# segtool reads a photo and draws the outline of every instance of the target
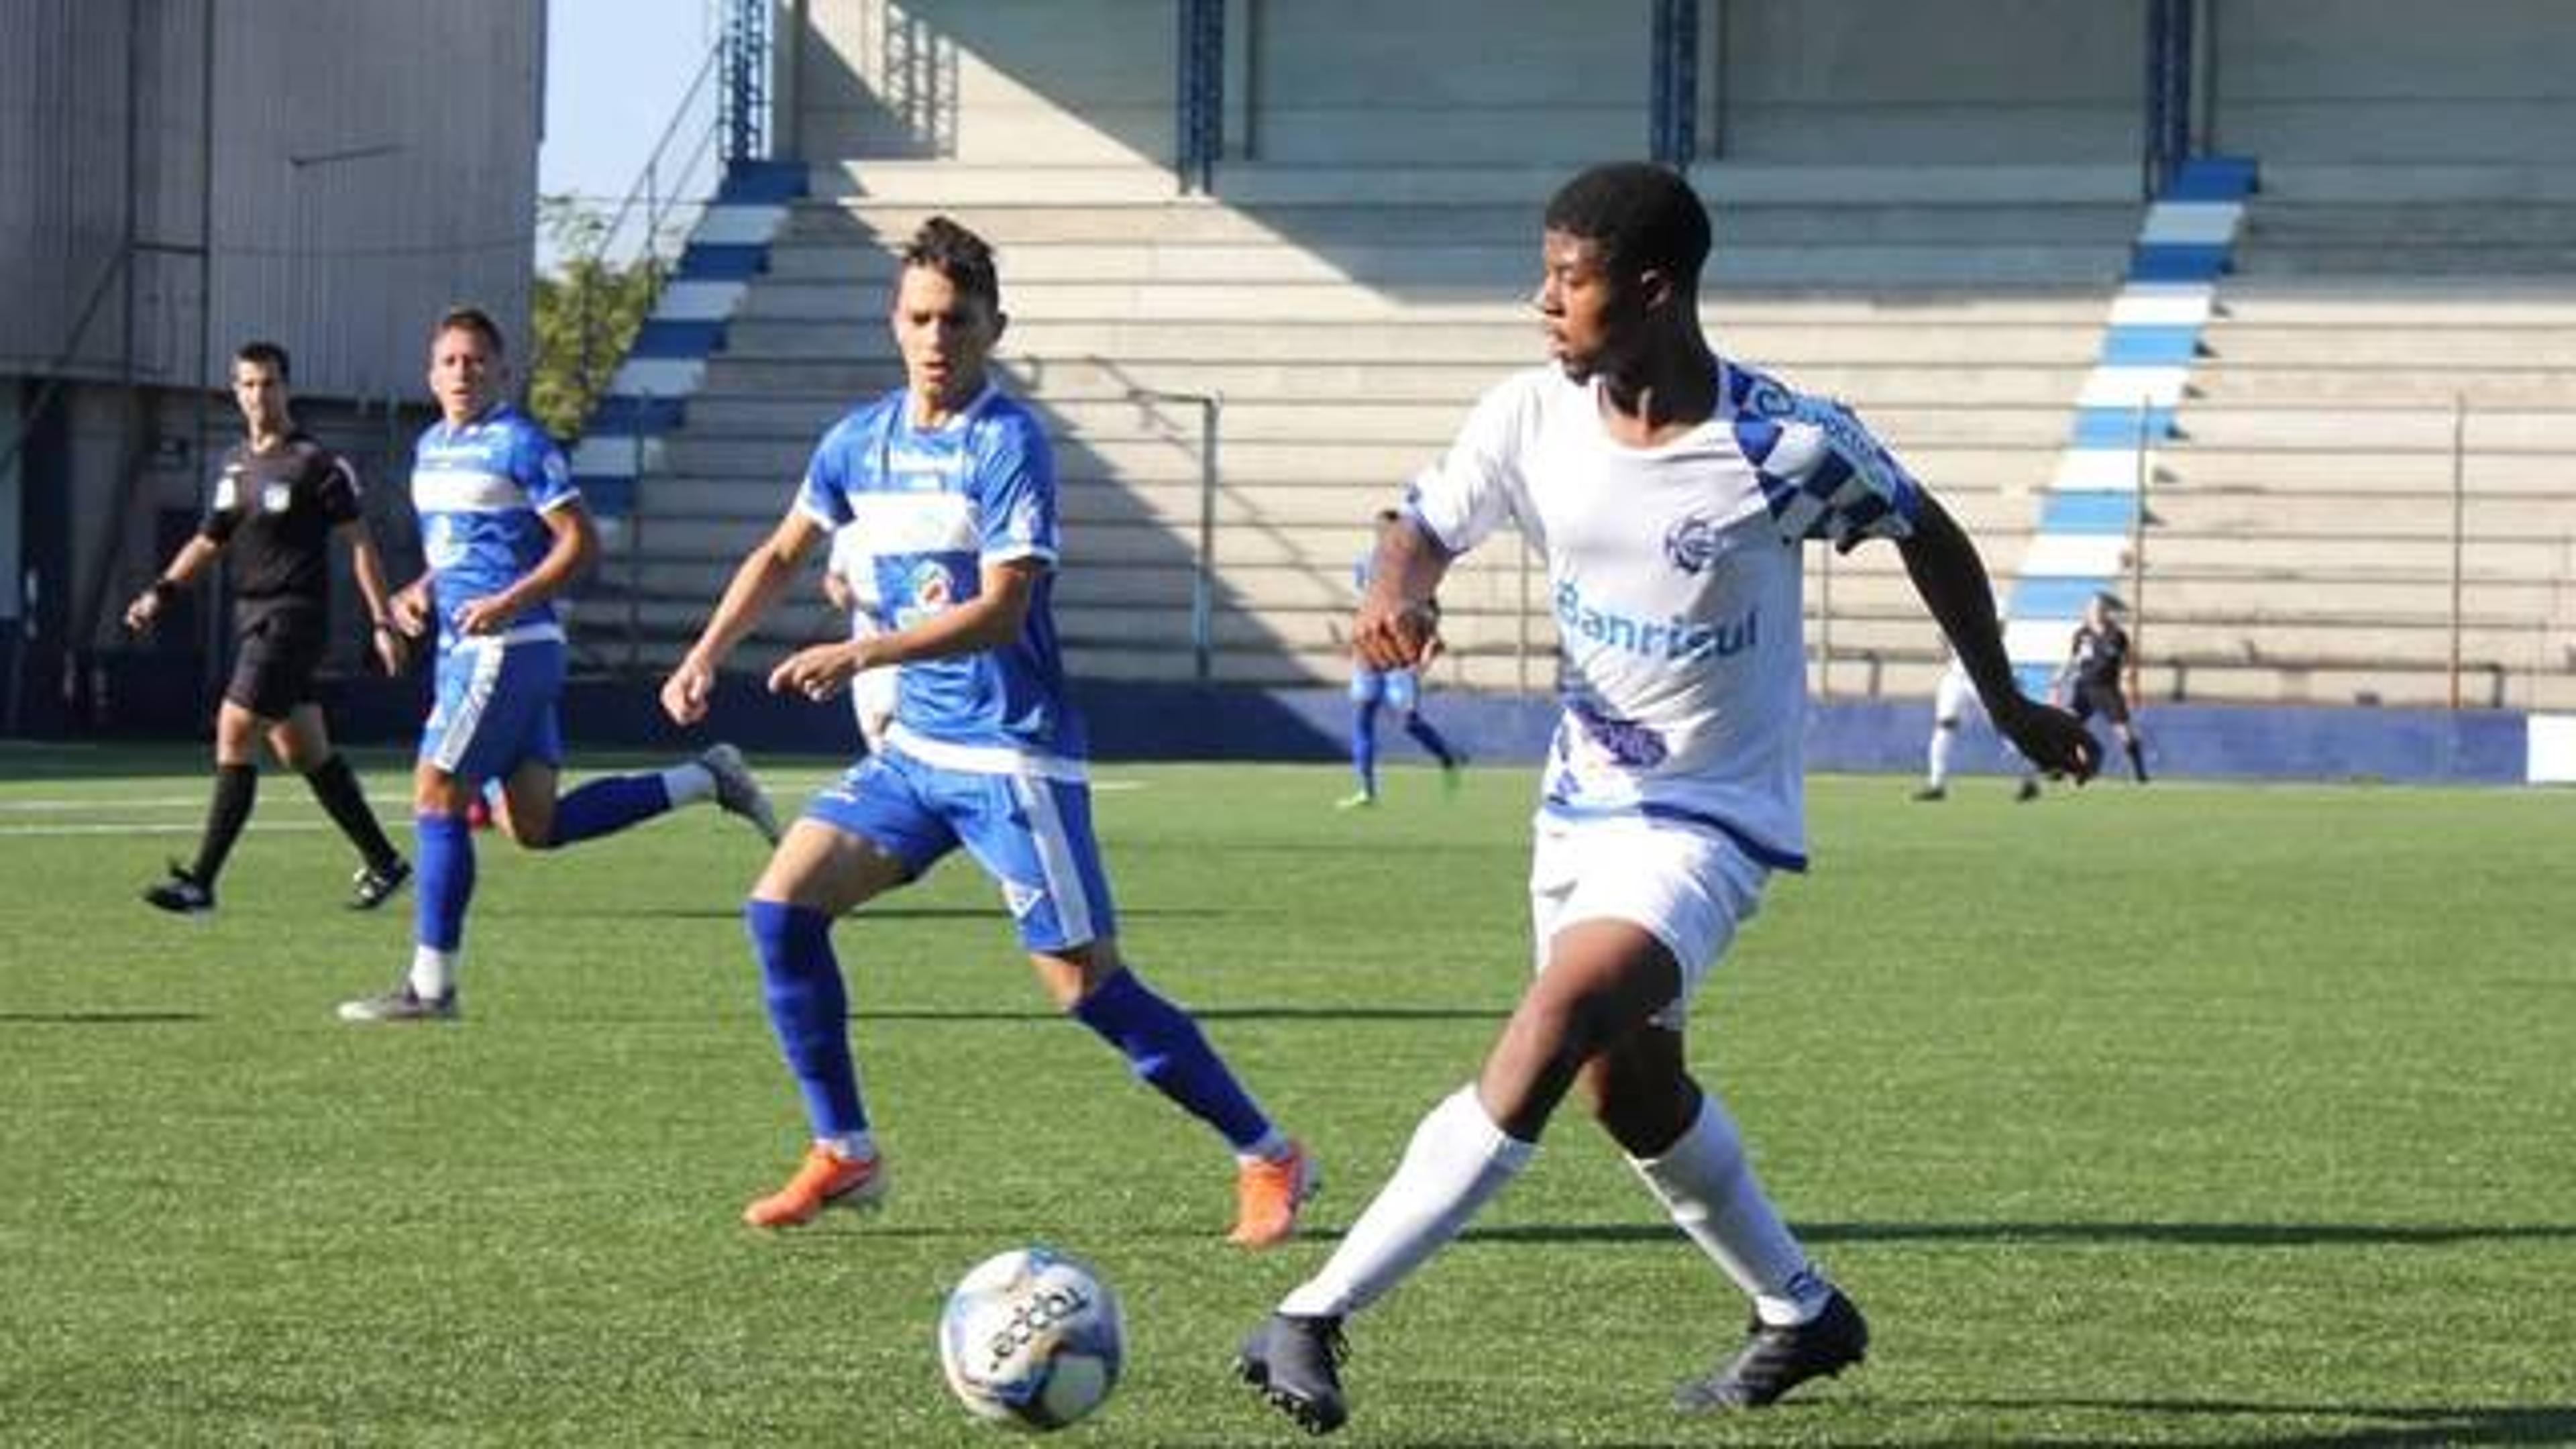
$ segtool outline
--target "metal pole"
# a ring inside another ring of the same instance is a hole
[[[1833,616],[1832,594],[1833,576],[1833,548],[1830,542],[1821,549],[1817,675],[1817,693],[1820,698],[1831,699],[1833,694],[1830,678],[1830,671],[1833,654],[1831,639]]]
[[[1531,599],[1533,552],[1525,538],[1518,550],[1516,568],[1517,598],[1516,682],[1517,690],[1526,695],[1531,689],[1531,665],[1533,650]]]
[[[1202,466],[1199,505],[1199,549],[1193,589],[1193,619],[1196,678],[1204,684],[1212,677],[1213,649],[1213,574],[1216,537],[1218,414],[1221,400],[1213,394],[1200,398]]]
[[[2142,395],[2137,411],[2133,484],[2135,502],[2131,526],[2129,600],[2131,615],[2130,646],[2126,666],[2126,692],[2133,702],[2141,698],[2141,644],[2145,621],[2144,580],[2149,487],[2152,475],[2149,430],[2152,399]]]
[[[1195,679],[1203,683],[1212,679],[1213,651],[1214,575],[1219,435],[1223,396],[1221,392],[1177,392],[1131,387],[1127,397],[1138,405],[1155,402],[1189,403],[1199,408],[1201,423],[1201,468],[1197,526],[1198,542],[1192,580],[1192,641]]]
[[[2448,670],[2449,707],[2456,711],[2463,706],[2462,686],[2465,486],[2465,437],[2466,395],[2455,393],[2451,449],[2452,499]]]

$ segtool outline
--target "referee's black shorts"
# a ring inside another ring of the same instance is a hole
[[[285,719],[297,706],[315,700],[315,678],[328,647],[328,609],[301,601],[273,603],[244,600],[237,605],[238,643],[235,667],[223,697],[262,719]]]
[[[2115,682],[2078,680],[2073,686],[2067,706],[2077,719],[2084,720],[2098,712],[2115,723],[2124,725],[2130,722],[2130,711],[2123,692]]]

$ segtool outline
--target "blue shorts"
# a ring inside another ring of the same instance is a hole
[[[895,746],[867,757],[810,801],[803,816],[869,841],[897,857],[916,878],[961,843],[1000,886],[1025,948],[1056,954],[1115,934],[1114,909],[1091,825],[1087,784],[1034,777],[941,769],[922,763]]]
[[[531,759],[553,767],[561,763],[562,747],[556,707],[566,672],[566,647],[560,640],[531,640],[504,644],[497,640],[469,640],[442,648],[436,667],[434,706],[423,730],[418,757],[470,786],[508,777],[520,764]]]
[[[1408,668],[1382,671],[1356,664],[1349,688],[1349,697],[1356,704],[1384,703],[1404,713],[1413,713],[1418,705],[1418,679],[1415,671]]]

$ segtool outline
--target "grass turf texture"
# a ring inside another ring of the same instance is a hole
[[[336,1000],[384,986],[407,958],[409,895],[377,917],[341,911],[349,854],[293,779],[273,770],[210,921],[158,916],[134,892],[192,846],[206,781],[195,754],[9,751],[0,757],[0,1437],[12,1443],[998,1443],[946,1397],[931,1332],[950,1281],[993,1250],[1042,1239],[1089,1257],[1127,1304],[1127,1380],[1072,1443],[1286,1443],[1299,1437],[1225,1373],[1235,1339],[1328,1248],[1319,1237],[1258,1258],[1225,1247],[1231,1167],[1212,1137],[1127,1078],[1114,1053],[1046,1010],[986,882],[959,861],[838,929],[862,1067],[895,1177],[885,1212],[775,1239],[736,1226],[739,1205],[791,1168],[801,1133],[735,912],[761,852],[740,824],[702,810],[547,858],[483,837],[461,1027],[361,1030],[332,1020]],[[1815,875],[1782,879],[1699,1003],[1696,1062],[1732,1101],[1785,1212],[1874,1318],[1872,1364],[1773,1413],[1722,1422],[1674,1417],[1664,1393],[1736,1342],[1743,1307],[1671,1229],[1578,1109],[1465,1239],[1353,1328],[1351,1444],[2520,1444],[2576,1441],[2576,1133],[2576,822],[2562,793],[2107,784],[2016,808],[1999,781],[1963,780],[1941,806],[1907,804],[1905,780],[1828,778],[1810,788]],[[1422,1110],[1469,1075],[1523,979],[1526,771],[1478,771],[1454,801],[1426,773],[1397,771],[1378,810],[1336,814],[1334,769],[1112,766],[1096,803],[1132,959],[1201,1020],[1265,1103],[1320,1151],[1331,1178],[1316,1226],[1337,1232],[1382,1179]],[[773,772],[785,804],[823,777],[812,765]],[[397,820],[399,778],[380,767],[370,783]]]

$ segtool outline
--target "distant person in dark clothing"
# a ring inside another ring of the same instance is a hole
[[[2102,591],[2088,600],[2083,620],[2072,636],[2069,655],[2052,690],[2052,702],[2063,704],[2081,722],[2098,712],[2108,718],[2138,783],[2148,782],[2141,742],[2132,724],[2132,711],[2124,686],[2131,650],[2129,637],[2114,619],[2125,607],[2115,595]]]
[[[197,856],[191,865],[169,864],[169,879],[144,891],[144,900],[165,911],[190,915],[214,909],[216,880],[252,809],[257,789],[256,745],[263,736],[279,761],[303,774],[315,796],[361,854],[350,906],[372,910],[399,889],[412,871],[381,830],[348,763],[331,746],[313,684],[329,642],[330,539],[344,539],[369,616],[375,656],[390,674],[401,669],[404,643],[390,628],[384,572],[360,508],[358,479],[351,464],[296,428],[290,415],[289,358],[276,343],[253,341],[235,352],[230,382],[247,436],[228,452],[200,528],[125,612],[124,623],[137,634],[151,630],[166,602],[230,551],[237,644],[236,665],[215,720],[215,788]]]

